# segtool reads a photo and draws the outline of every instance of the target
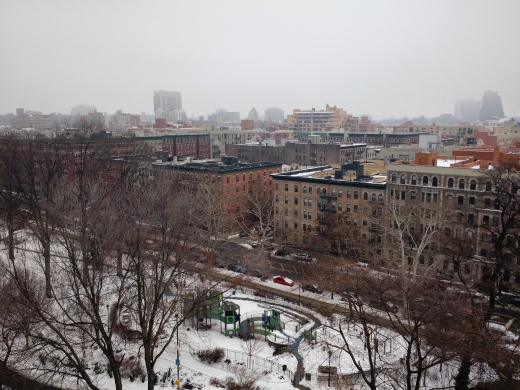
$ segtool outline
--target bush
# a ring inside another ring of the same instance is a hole
[[[185,384],[181,387],[184,389],[193,389],[194,387],[193,383],[192,385],[189,379],[184,383]]]
[[[209,382],[209,384],[215,387],[221,388],[225,388],[226,387],[224,383],[220,380],[216,378],[211,378]]]
[[[135,378],[145,373],[144,372],[144,371],[140,361],[139,360],[132,357],[125,359],[121,362],[120,368],[120,372],[122,377],[131,377]]]
[[[223,360],[225,356],[225,352],[224,349],[220,348],[216,348],[214,349],[202,350],[197,353],[197,355],[202,362],[206,362],[209,364],[219,362]]]

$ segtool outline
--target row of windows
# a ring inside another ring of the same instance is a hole
[[[470,180],[468,184],[465,179],[459,179],[457,183],[457,188],[462,190],[466,189],[473,190],[477,190],[477,181],[474,179]],[[448,178],[447,183],[447,188],[455,188],[455,178]],[[426,175],[422,177],[421,184],[426,186],[430,185],[430,178]],[[399,184],[408,184],[406,174],[401,174],[399,178]],[[431,186],[435,187],[439,186],[439,178],[435,176],[431,178]],[[492,191],[492,181],[487,181],[484,186],[484,191]],[[418,179],[417,175],[412,175],[409,184],[414,185],[418,185]],[[398,175],[395,173],[391,175],[391,184],[397,184],[398,180]]]
[[[330,195],[333,197],[343,197],[343,189],[338,189],[332,188]],[[354,200],[359,198],[359,191],[346,190],[346,197],[349,198],[353,196]],[[372,201],[376,201],[383,202],[384,196],[381,194],[372,193],[370,196]],[[327,196],[327,188],[317,187],[316,192],[319,195]],[[304,193],[313,194],[313,186],[303,186],[302,191]],[[363,196],[364,201],[369,199],[369,193],[364,191]],[[294,188],[294,192],[299,192],[299,185],[295,183]],[[289,184],[285,182],[284,187],[285,191],[289,191]],[[275,188],[278,189],[278,184]]]

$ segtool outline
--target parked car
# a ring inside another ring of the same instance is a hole
[[[268,274],[268,273],[259,269],[254,269],[250,271],[250,275],[253,277],[256,277],[262,279],[260,280],[264,280],[267,278]]]
[[[372,300],[369,305],[374,308],[377,309],[393,313],[397,313],[399,309],[396,305],[389,301],[377,300]]]
[[[277,276],[273,277],[273,282],[276,283],[283,285],[290,286],[294,286],[294,281],[287,277],[282,275]]]
[[[323,293],[323,289],[322,291],[318,286],[314,285],[304,285],[302,288],[303,291],[308,291],[319,294]]]
[[[277,256],[285,257],[287,254],[288,253],[282,250],[277,250],[275,253],[276,257]]]
[[[227,260],[226,259],[218,258],[217,258],[215,262],[218,268],[225,268],[227,264]]]
[[[246,273],[247,271],[245,266],[239,263],[234,263],[236,264],[231,264],[228,266],[228,270],[231,271],[239,273]]]
[[[345,302],[349,302],[349,300],[353,304],[357,306],[361,306],[364,304],[363,303],[359,297],[353,293],[347,292],[341,295],[343,295],[341,301]]]
[[[470,296],[476,299],[481,299],[485,298],[485,295],[481,293],[474,289],[469,289],[467,290],[461,290],[457,293],[461,296],[464,297],[470,297]]]
[[[305,261],[309,262],[312,261],[312,257],[308,254],[297,254],[293,256],[296,260]]]

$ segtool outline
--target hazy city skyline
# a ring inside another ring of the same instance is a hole
[[[423,115],[430,117],[452,112],[456,100],[481,100],[485,90],[499,91],[506,115],[520,115],[520,53],[520,25],[516,19],[520,6],[519,1],[456,1],[418,2],[408,1],[326,2],[283,2],[265,1],[260,4],[235,1],[205,2],[136,1],[88,2],[4,0],[0,7],[0,114],[15,112],[17,107],[45,112],[69,113],[72,107],[81,104],[93,105],[101,112],[153,113],[153,90],[181,91],[187,116],[207,115],[222,107],[246,117],[253,106],[261,113],[269,107],[280,107],[288,116],[294,108],[323,109],[326,104],[336,105],[355,115],[370,114],[375,119]]]

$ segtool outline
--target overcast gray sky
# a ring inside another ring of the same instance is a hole
[[[520,0],[352,1],[283,1],[111,0],[98,1],[22,0],[0,0],[0,114],[12,112],[18,107],[38,111],[67,113],[76,104],[93,104],[101,111],[111,113],[118,109],[132,113],[153,113],[152,92],[159,89],[181,91],[187,115],[206,115],[218,108],[239,111],[244,118],[254,105],[261,114],[268,107],[280,107],[288,113],[294,108],[323,109],[326,104],[339,106],[356,115],[370,114],[376,118],[425,115],[430,116],[453,112],[454,101],[463,98],[481,99],[484,90],[497,90],[501,95],[506,115],[520,114]]]

